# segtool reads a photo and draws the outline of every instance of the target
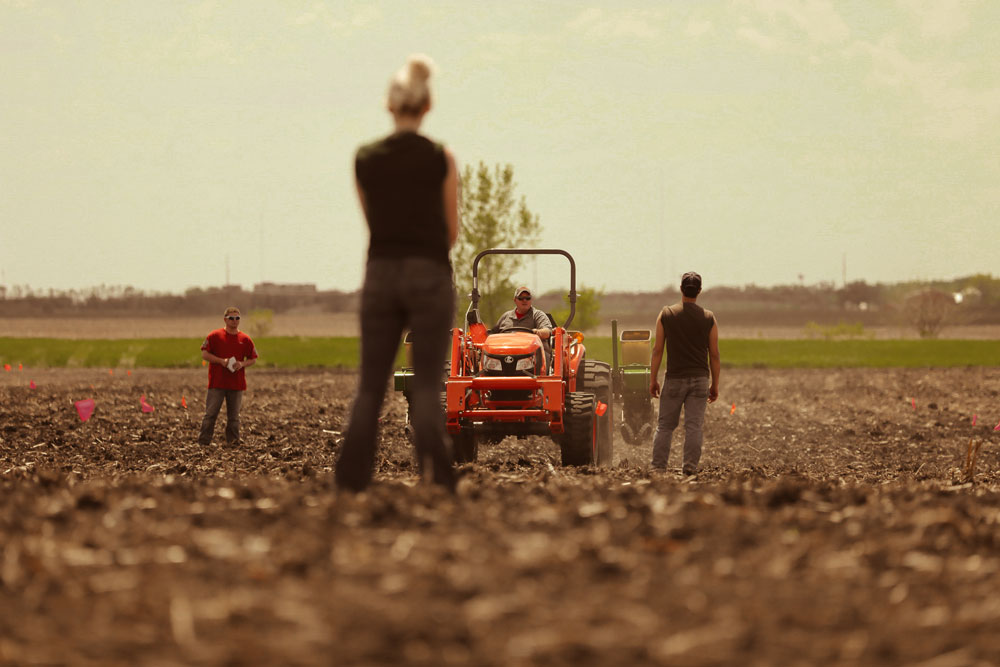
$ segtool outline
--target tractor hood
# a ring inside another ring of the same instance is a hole
[[[492,356],[515,355],[524,355],[531,354],[543,346],[540,339],[536,334],[525,332],[510,332],[488,335],[482,347],[484,353]]]

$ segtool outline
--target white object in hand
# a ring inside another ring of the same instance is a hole
[[[226,366],[230,372],[235,372],[235,368],[237,361],[234,357],[230,357],[227,362]]]

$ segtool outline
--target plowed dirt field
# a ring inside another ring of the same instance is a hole
[[[402,427],[404,404],[397,394],[387,404],[376,484],[358,497],[335,492],[330,477],[357,378],[352,374],[251,370],[243,415],[244,444],[236,448],[195,444],[204,398],[204,371],[136,371],[131,376],[88,370],[3,373],[0,377],[0,664],[163,665],[251,664],[598,665],[1000,665],[1000,431],[1000,369],[787,371],[726,370],[720,401],[709,407],[702,472],[691,478],[649,471],[650,445],[618,448],[614,468],[561,469],[557,446],[543,438],[513,439],[481,450],[479,463],[462,467],[458,494],[452,497],[418,480]],[[971,483],[962,469],[970,438],[982,447]],[[97,404],[93,418],[81,423],[72,402],[92,396]],[[671,463],[679,468],[680,432],[676,433]],[[143,394],[156,411],[140,412]]]

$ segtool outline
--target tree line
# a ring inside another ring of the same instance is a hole
[[[985,273],[947,280],[888,283],[851,282],[839,287],[832,283],[769,286],[714,286],[703,291],[700,301],[721,313],[729,324],[773,324],[797,326],[849,322],[864,326],[909,323],[923,336],[934,336],[947,324],[1000,324],[1000,279]],[[27,286],[0,286],[0,317],[61,316],[125,316],[138,314],[202,316],[216,314],[223,304],[238,304],[241,309],[283,313],[296,308],[319,312],[357,312],[360,299],[359,291],[317,290],[315,285],[276,285],[264,282],[249,290],[237,285],[187,289],[182,295],[144,291],[126,286],[101,286],[78,290],[33,290]],[[466,166],[460,176],[460,209],[463,228],[452,254],[457,297],[456,325],[464,323],[471,283],[469,268],[478,251],[490,248],[536,247],[542,231],[540,219],[516,193],[513,166],[480,164]],[[592,285],[577,284],[578,297],[573,328],[585,330],[614,317],[635,322],[651,320],[662,306],[681,299],[676,286],[645,293],[607,292]],[[511,307],[512,277],[524,266],[526,255],[491,255],[482,264],[479,278],[480,312],[484,319],[494,318]],[[561,324],[568,314],[567,288],[536,296],[535,305],[552,314]]]
[[[706,288],[699,301],[725,315],[726,323],[803,325],[811,320],[827,323],[844,320],[872,325],[909,322],[933,336],[935,318],[946,324],[1000,324],[1000,278],[979,274],[954,279],[922,282],[872,283],[856,281],[839,288],[833,284],[723,287]],[[76,290],[33,290],[24,286],[0,289],[0,317],[90,316],[128,316],[142,313],[166,316],[200,316],[217,314],[221,304],[238,303],[243,310],[266,309],[278,314],[294,309],[321,312],[352,312],[358,309],[360,291],[316,290],[310,293],[283,294],[232,286],[192,288],[181,294],[147,292],[129,286],[101,286]],[[613,318],[651,319],[662,306],[680,300],[680,294],[674,286],[657,292],[609,292],[578,286],[577,325],[584,330],[601,320]],[[484,316],[492,316],[509,307],[512,285],[501,277],[480,305]],[[542,309],[565,318],[567,288],[538,295],[535,302]],[[468,285],[458,285],[460,316],[467,305]]]
[[[246,289],[238,285],[188,289],[182,294],[147,292],[128,286],[101,286],[83,289],[61,290],[33,290],[26,286],[0,287],[0,317],[36,317],[59,316],[102,317],[132,316],[138,313],[166,316],[193,316],[216,315],[227,305],[237,304],[243,311],[266,310],[281,313],[294,309],[305,309],[320,312],[345,312],[357,310],[360,293],[335,290],[326,291],[302,289],[281,293],[280,289]]]

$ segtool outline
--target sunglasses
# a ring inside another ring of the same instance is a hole
[[[240,321],[240,316],[226,316],[226,319],[232,321]]]
[[[533,297],[529,296],[519,296],[515,298],[520,301],[531,301]]]

